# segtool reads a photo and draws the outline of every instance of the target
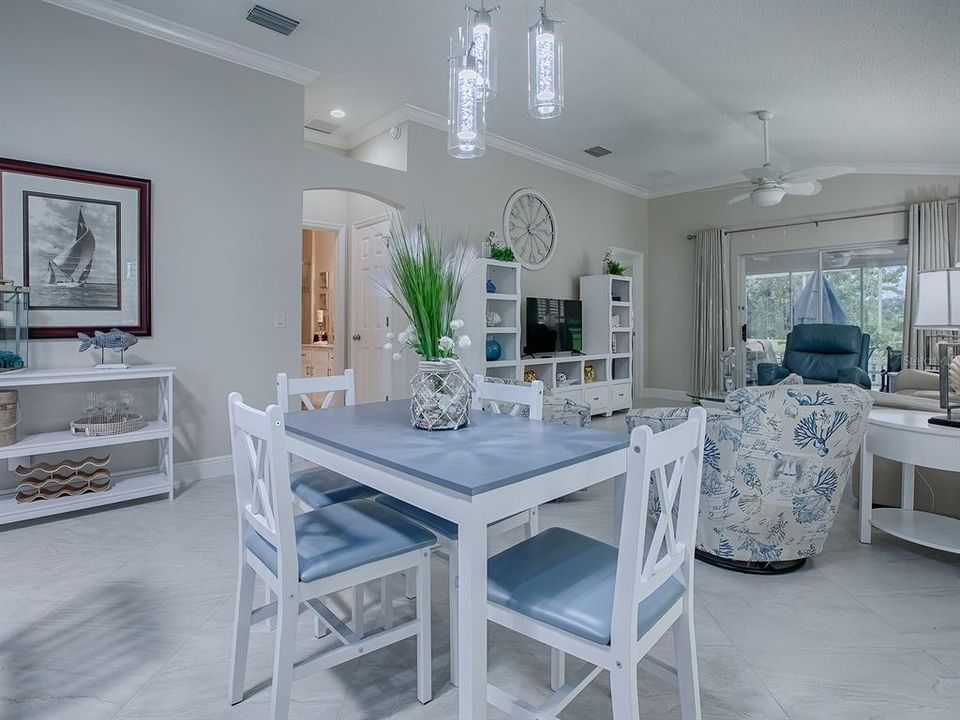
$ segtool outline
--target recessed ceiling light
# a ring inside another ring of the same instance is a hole
[[[344,118],[346,115],[345,111],[339,108],[336,108],[332,110],[331,109],[330,114],[333,118],[340,119]]]

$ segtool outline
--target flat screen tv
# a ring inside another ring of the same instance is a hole
[[[524,352],[529,355],[544,353],[569,352],[582,352],[582,301],[528,297],[526,301],[526,335]]]

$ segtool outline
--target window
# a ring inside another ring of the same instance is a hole
[[[754,384],[756,362],[779,362],[782,358],[787,334],[795,324],[820,322],[856,325],[871,336],[870,375],[879,384],[880,374],[886,363],[886,348],[900,349],[902,342],[907,251],[905,243],[888,243],[875,246],[793,252],[770,253],[745,257],[746,343],[746,383]]]

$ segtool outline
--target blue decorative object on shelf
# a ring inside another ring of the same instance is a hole
[[[496,293],[496,286],[492,280],[488,279],[486,281],[486,291],[489,293]]]
[[[493,362],[499,360],[502,354],[502,347],[498,341],[492,338],[489,338],[486,343],[486,360],[489,362]]]
[[[124,352],[137,343],[138,338],[129,333],[120,330],[115,327],[107,332],[95,331],[92,337],[83,332],[77,333],[80,341],[79,352],[83,353],[92,347],[100,351],[100,363],[95,367],[102,368],[126,368],[127,366],[124,362]],[[120,353],[120,363],[106,364],[103,352],[107,349]]]
[[[15,353],[7,350],[0,350],[0,369],[7,370],[22,369],[25,365],[23,358]]]

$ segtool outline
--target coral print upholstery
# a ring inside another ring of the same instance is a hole
[[[742,388],[728,395],[725,410],[708,411],[706,439],[697,540],[698,549],[725,559],[753,562],[777,562],[809,557],[821,552],[863,438],[872,401],[867,391],[850,384],[814,385],[784,384],[775,386]],[[626,420],[629,428],[645,424],[657,432],[685,421],[688,408],[660,408],[631,411]]]

